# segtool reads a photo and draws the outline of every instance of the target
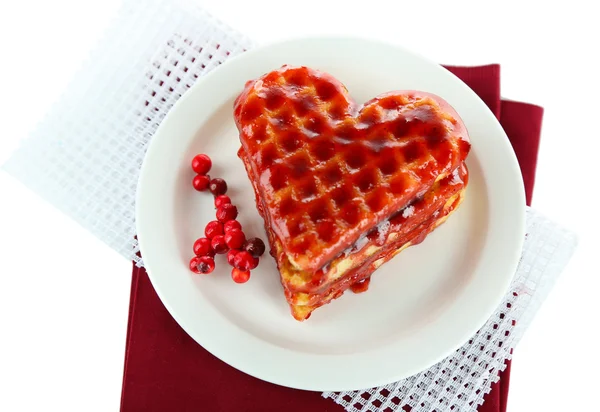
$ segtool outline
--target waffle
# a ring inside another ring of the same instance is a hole
[[[347,89],[329,74],[305,67],[284,66],[255,80],[249,81],[234,103],[234,118],[240,134],[241,147],[239,153],[255,191],[258,210],[265,222],[272,254],[277,263],[285,293],[295,318],[302,321],[316,308],[328,302],[350,288],[366,287],[368,276],[381,264],[433,229],[455,209],[468,181],[468,172],[464,163],[470,149],[468,134],[457,113],[441,98],[425,92],[407,91],[385,93],[359,106],[349,96]]]
[[[449,215],[459,206],[464,196],[467,178],[465,169],[460,171],[461,179],[457,181],[454,176],[446,178],[423,198],[419,199],[368,233],[363,242],[356,243],[363,246],[357,250],[350,250],[337,259],[349,262],[344,265],[352,268],[339,277],[332,276],[330,268],[325,268],[323,274],[330,280],[323,283],[323,287],[307,291],[299,291],[291,285],[295,284],[288,279],[283,282],[285,293],[295,319],[301,320],[306,319],[312,311],[338,297],[349,288],[357,294],[367,289],[372,272],[406,248],[420,243],[425,239],[426,235],[445,222]],[[385,242],[382,242],[382,229],[385,229]],[[285,270],[281,273],[290,273]],[[437,198],[434,202],[430,200]]]

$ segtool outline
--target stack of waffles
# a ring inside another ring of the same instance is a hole
[[[371,276],[376,269],[409,246],[418,244],[461,204],[468,180],[468,173],[465,161],[471,146],[466,128],[456,111],[440,97],[420,91],[400,91],[385,93],[359,106],[351,99],[345,86],[329,74],[305,67],[284,66],[248,83],[234,103],[234,116],[240,135],[241,147],[239,153],[255,191],[257,207],[264,220],[272,255],[276,261],[284,291],[293,316],[300,321],[308,318],[315,309],[332,301],[349,289],[358,292],[366,290]]]

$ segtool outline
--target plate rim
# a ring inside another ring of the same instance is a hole
[[[454,344],[452,350],[446,351],[430,362],[429,366],[406,371],[393,378],[370,379],[368,383],[352,384],[347,381],[339,384],[331,383],[326,386],[320,384],[314,385],[305,379],[283,379],[268,372],[255,370],[239,358],[233,359],[227,353],[191,331],[187,322],[171,304],[164,291],[159,276],[153,274],[147,262],[153,261],[154,255],[148,252],[146,241],[144,220],[145,212],[143,206],[147,187],[145,183],[150,161],[156,154],[161,138],[166,132],[170,123],[196,90],[201,89],[215,77],[223,75],[233,67],[267,52],[271,49],[285,45],[318,42],[363,42],[396,49],[398,52],[410,55],[428,64],[438,66],[457,80],[462,86],[465,92],[478,100],[480,105],[486,108],[493,120],[496,128],[503,138],[504,150],[508,149],[510,166],[506,166],[514,177],[515,171],[518,179],[513,182],[515,199],[514,203],[520,203],[523,207],[513,209],[515,229],[520,235],[513,238],[514,244],[511,263],[507,264],[513,274],[516,269],[521,253],[525,230],[525,193],[519,166],[514,150],[505,132],[499,122],[480,97],[456,76],[437,63],[401,45],[380,39],[357,36],[301,36],[270,42],[253,48],[229,59],[221,65],[197,80],[193,86],[179,98],[159,125],[148,145],[140,171],[137,187],[135,212],[138,241],[149,278],[159,298],[170,314],[184,331],[197,343],[225,363],[247,374],[268,382],[297,389],[320,391],[348,391],[383,385],[411,376],[444,359],[461,346],[487,321],[502,299],[512,280],[512,276],[506,276],[501,293],[497,293],[497,304],[488,306],[488,310],[482,312],[478,317],[478,327],[466,334],[459,344]]]

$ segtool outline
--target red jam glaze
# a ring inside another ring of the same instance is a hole
[[[350,98],[344,86],[330,75],[304,67],[283,67],[249,83],[234,102],[234,113],[242,145],[239,154],[255,187],[259,209],[270,232],[270,243],[277,239],[288,256],[304,271],[317,274],[322,267],[349,246],[355,243],[361,235],[409,204],[419,194],[427,190],[439,175],[451,171],[464,161],[470,149],[468,134],[457,113],[442,99],[429,93],[410,91],[391,92],[379,96],[359,106]]]
[[[438,186],[434,189],[434,193],[428,193],[412,202],[409,206],[392,216],[387,222],[382,223],[367,233],[365,237],[340,254],[336,258],[348,257],[361,261],[360,253],[371,245],[388,247],[388,238],[393,233],[397,233],[398,237],[393,244],[402,245],[410,241],[412,245],[421,243],[428,233],[428,230],[416,235],[415,230],[431,218],[435,220],[450,212],[441,212],[446,201],[465,187],[468,182],[468,173],[466,165],[462,164],[456,171],[438,182]],[[326,279],[327,265],[315,273],[308,284],[296,287],[290,285],[284,286],[294,292],[301,292],[314,294],[327,295],[333,284]],[[453,210],[457,204],[453,204],[449,210]],[[344,281],[340,278],[336,282]]]
[[[293,288],[282,279],[285,295],[290,304],[294,304],[294,296],[296,292],[307,293],[311,295],[309,304],[316,308],[326,304],[340,296],[352,285],[357,283],[361,285],[361,292],[368,288],[368,284],[361,283],[364,279],[369,278],[376,268],[372,265],[374,261],[383,258],[385,262],[390,259],[395,251],[404,244],[410,241],[412,246],[421,243],[432,229],[435,221],[454,210],[458,204],[459,199],[446,211],[443,206],[446,200],[464,188],[468,183],[469,176],[467,166],[463,163],[450,174],[439,182],[434,193],[428,193],[424,196],[413,201],[410,205],[413,209],[412,214],[404,213],[404,209],[390,218],[390,225],[384,242],[378,228],[370,232],[365,238],[371,240],[378,239],[377,244],[385,243],[390,233],[399,232],[400,236],[396,241],[387,245],[374,257],[365,261],[358,267],[346,273],[343,277],[332,283],[326,283],[323,274],[323,268],[313,275],[312,282],[300,288]],[[268,217],[264,212],[264,208],[259,194],[256,182],[252,181],[259,213],[265,220],[265,226],[270,245],[274,244],[274,233],[270,228]],[[361,248],[354,244],[348,253],[348,257],[361,251],[368,243],[359,241]],[[272,247],[270,252],[279,267],[283,254],[277,255]],[[250,166],[241,148],[239,155],[248,171]],[[430,202],[434,195],[437,201]],[[309,318],[310,314],[303,319],[297,320],[305,320]]]
[[[350,290],[355,293],[362,293],[368,290],[368,289],[370,282],[370,276],[368,277],[355,283],[350,286]],[[342,295],[338,293],[338,295],[333,298],[336,298]]]
[[[440,207],[436,216],[432,215],[404,237],[387,245],[377,253],[366,260],[359,266],[350,271],[342,278],[320,293],[311,295],[308,304],[313,307],[313,310],[327,304],[341,296],[347,289],[351,289],[354,293],[360,293],[365,292],[368,288],[372,274],[378,268],[374,263],[382,258],[384,263],[393,257],[395,252],[407,242],[411,242],[411,246],[418,244],[424,240],[428,233],[433,230],[438,219],[447,215],[453,211],[457,205],[456,201],[448,208]],[[291,305],[294,301],[294,293],[288,289],[284,283],[284,290],[286,298]],[[310,314],[303,319],[295,318],[301,321],[309,318]],[[296,317],[296,313],[292,310],[292,314]]]

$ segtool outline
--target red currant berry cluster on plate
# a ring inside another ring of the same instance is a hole
[[[249,280],[251,271],[259,265],[259,257],[265,253],[265,244],[260,238],[247,239],[241,225],[236,219],[238,215],[237,207],[232,204],[230,197],[226,195],[227,185],[223,179],[217,178],[211,179],[208,173],[213,165],[210,157],[204,154],[199,154],[192,159],[192,169],[197,173],[192,182],[194,188],[198,191],[204,191],[208,190],[213,194],[216,213],[216,220],[211,221],[205,226],[204,237],[198,239],[194,242],[193,249],[195,255],[190,261],[189,266],[191,271],[198,274],[209,274],[215,269],[215,254],[226,254],[227,261],[233,268],[231,274],[233,280],[237,283],[244,283]]]

